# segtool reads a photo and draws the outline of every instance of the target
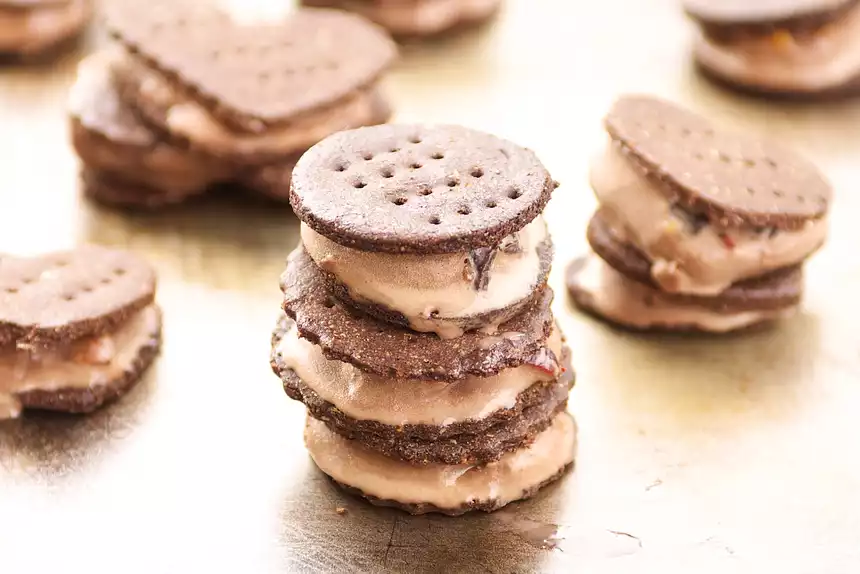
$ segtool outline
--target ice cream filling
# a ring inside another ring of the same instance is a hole
[[[305,431],[305,442],[313,460],[322,471],[339,482],[358,489],[366,495],[407,504],[429,503],[441,509],[459,509],[471,503],[491,503],[496,507],[518,500],[554,477],[574,460],[576,444],[576,428],[572,417],[566,413],[560,413],[546,430],[538,434],[531,445],[505,454],[499,461],[480,466],[431,464],[419,466],[383,456],[362,446],[359,442],[347,439],[330,430],[323,422],[309,417]]]
[[[537,382],[554,380],[562,368],[558,363],[562,355],[562,338],[557,328],[553,331],[547,343],[556,360],[544,366],[526,365],[505,370],[497,375],[488,377],[470,377],[457,381],[447,382],[384,378],[363,372],[350,364],[326,359],[319,347],[298,336],[295,326],[283,337],[276,350],[283,365],[293,370],[310,389],[346,415],[359,420],[371,420],[394,426],[410,424],[445,425],[472,420],[481,420],[500,410],[514,408],[518,395]]]
[[[460,253],[428,255],[398,254],[363,251],[339,245],[302,224],[301,237],[306,251],[320,268],[332,274],[348,291],[352,300],[370,302],[400,313],[407,319],[414,330],[422,332],[435,332],[445,339],[462,335],[462,329],[451,321],[498,311],[528,299],[543,280],[542,267],[538,247],[549,238],[546,225],[542,218],[538,217],[524,228],[503,241],[497,247]]]
[[[592,165],[590,181],[601,207],[601,211],[617,240],[634,245],[651,261],[651,274],[661,289],[668,292],[707,295],[717,295],[737,281],[761,275],[767,272],[799,263],[816,250],[826,239],[827,222],[824,218],[808,222],[801,229],[793,231],[747,228],[718,229],[705,218],[691,214],[671,202],[659,187],[634,166],[617,145],[611,145]]]
[[[683,303],[673,300],[658,290],[627,278],[607,264],[594,253],[590,253],[584,266],[576,276],[575,280],[579,289],[586,293],[595,312],[616,323],[643,329],[656,328],[694,328],[702,331],[718,333],[739,329],[765,321],[788,316],[793,313],[794,307],[778,310],[733,312],[723,313],[689,303]]]
[[[0,51],[23,53],[35,52],[44,49],[73,35],[82,27],[90,12],[89,0],[68,0],[68,1],[24,8],[20,7],[13,8],[0,6]]]
[[[110,384],[122,377],[124,373],[131,370],[142,348],[149,345],[160,327],[161,316],[159,310],[154,304],[136,313],[111,333],[95,337],[89,337],[47,348],[13,345],[0,349],[0,418],[16,418],[22,408],[17,396],[32,391],[54,392],[85,389]]]
[[[212,112],[159,72],[132,58],[128,58],[116,71],[121,77],[133,78],[133,83],[139,87],[138,97],[143,101],[149,101],[157,110],[164,110],[164,127],[177,137],[184,138],[212,154],[227,157],[262,155],[279,156],[305,150],[334,132],[372,123],[379,112],[379,93],[375,84],[360,90],[328,107],[306,113],[282,125],[268,127],[257,132],[240,132],[232,129],[214,116]]]
[[[762,36],[745,36],[732,41],[720,42],[710,38],[703,34],[697,39],[696,56],[701,63],[720,75],[740,83],[777,89],[812,91],[841,86],[860,76],[860,4],[841,18],[815,31],[796,34],[784,29],[775,30],[771,34]]]

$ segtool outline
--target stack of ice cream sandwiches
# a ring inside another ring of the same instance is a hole
[[[395,506],[413,513],[438,512],[454,515],[475,509],[490,511],[529,496],[562,475],[574,460],[576,428],[566,408],[573,379],[568,350],[551,311],[552,291],[546,284],[554,249],[541,214],[556,185],[533,152],[496,137],[456,126],[386,125],[337,133],[312,148],[299,160],[293,175],[290,201],[301,221],[301,244],[291,255],[281,280],[286,314],[273,334],[272,365],[289,396],[304,403],[309,412],[305,434],[307,449],[320,469],[345,488],[379,504]]]
[[[277,21],[240,21],[213,2],[134,0],[110,4],[106,22],[116,45],[83,61],[70,97],[73,144],[82,161],[85,195],[103,203],[133,207],[158,207],[178,203],[209,190],[215,183],[239,183],[241,188],[286,201],[292,167],[301,154],[324,137],[339,130],[387,122],[392,112],[377,84],[396,56],[396,47],[384,31],[356,15],[325,9],[300,9]]]
[[[568,289],[576,305],[614,323],[631,328],[727,332],[780,318],[795,312],[803,293],[803,263],[826,242],[831,186],[814,165],[776,143],[720,129],[699,116],[667,102],[646,96],[625,96],[618,100],[604,122],[611,142],[592,167],[590,182],[600,206],[590,222],[587,235],[593,253],[572,263],[567,272]]]

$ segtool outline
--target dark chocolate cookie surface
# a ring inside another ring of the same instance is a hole
[[[150,265],[132,253],[88,244],[73,250],[26,258],[6,255],[0,256],[0,343],[15,341],[22,343],[45,341],[68,340],[109,331],[136,311],[150,304],[154,300],[156,277]]]
[[[293,173],[291,203],[301,220],[319,233],[340,244],[366,250],[399,253],[447,253],[497,245],[504,238],[525,226],[543,211],[555,186],[548,172],[533,152],[491,135],[458,126],[382,125],[334,134],[309,150],[299,161]]]
[[[648,96],[624,96],[615,103],[605,121],[607,131],[636,166],[661,185],[669,196],[681,202],[692,211],[706,214],[712,222],[723,227],[740,226],[757,226],[796,229],[808,221],[826,216],[832,193],[830,184],[815,166],[795,153],[775,143],[720,129],[702,117],[668,102]]]
[[[354,313],[332,296],[319,269],[303,249],[299,248],[291,254],[287,267],[281,279],[281,288],[285,295],[284,310],[296,322],[301,336],[320,346],[328,358],[350,363],[363,370],[382,376],[412,379],[455,380],[471,375],[480,376],[493,375],[506,368],[527,364],[556,366],[556,362],[546,345],[554,322],[550,306],[554,293],[548,288],[517,317],[500,326],[499,331],[505,336],[492,336],[473,331],[455,339],[443,340],[434,334],[418,333]]]
[[[665,297],[683,304],[692,304],[722,312],[735,312],[783,309],[798,304],[803,296],[803,267],[799,265],[766,274],[761,277],[745,280],[734,284],[716,297],[664,293]],[[587,231],[587,239],[592,248],[598,256],[619,272],[632,280],[657,288],[651,276],[651,264],[641,252],[631,245],[620,242],[612,233],[599,211],[590,220]],[[567,274],[574,272],[575,267],[570,267]],[[569,275],[568,286],[572,282]]]
[[[376,81],[396,56],[395,45],[380,28],[357,16],[336,10],[306,8],[296,11],[281,22],[239,23],[211,3],[183,0],[117,2],[109,6],[107,21],[109,32],[129,49],[198,96],[223,121],[239,131],[260,132],[268,125],[282,124],[302,114],[327,107]]]

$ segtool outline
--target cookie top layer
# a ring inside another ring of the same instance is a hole
[[[156,279],[153,269],[144,261],[132,253],[95,246],[83,246],[71,251],[58,252],[30,258],[22,258],[6,255],[0,256],[0,345],[15,341],[19,344],[61,342],[110,331],[134,312],[150,304],[154,299]]]
[[[383,125],[336,133],[312,148],[299,160],[293,174],[290,200],[295,212],[311,228],[339,244],[364,250],[398,253],[449,253],[496,245],[505,237],[521,229],[542,212],[555,186],[548,172],[533,152],[494,136],[458,126],[444,125]]]
[[[791,151],[775,143],[719,129],[704,118],[668,102],[648,96],[624,96],[616,102],[605,120],[606,129],[633,162],[660,185],[668,196],[682,203],[687,210],[707,215],[713,224],[723,227],[759,226],[793,229],[801,227],[806,221],[826,216],[832,193],[830,184],[813,164]]]
[[[284,310],[295,321],[301,336],[320,346],[327,358],[352,364],[362,370],[385,377],[405,379],[455,380],[470,376],[491,376],[507,368],[530,364],[537,366],[550,360],[547,342],[554,321],[550,305],[553,298],[552,289],[546,288],[541,297],[530,304],[518,316],[499,327],[499,337],[476,332],[467,333],[455,339],[443,340],[434,334],[418,333],[351,312],[330,294],[319,269],[302,248],[291,253],[287,268],[281,278],[281,288],[285,295]]]
[[[798,265],[793,267],[772,272],[760,277],[737,282],[715,297],[663,293],[665,297],[670,298],[682,304],[689,303],[723,312],[736,312],[784,309],[799,304],[803,294],[803,279],[802,266]],[[645,256],[633,246],[617,241],[610,231],[608,226],[598,211],[590,220],[587,231],[587,240],[596,254],[613,268],[628,278],[651,287],[658,288],[651,275],[651,264]],[[578,270],[575,266],[571,266],[567,274],[575,274]]]
[[[239,131],[260,132],[270,125],[282,124],[305,113],[330,106],[348,95],[373,83],[388,67],[396,55],[395,44],[379,27],[347,12],[323,9],[299,9],[280,22],[240,23],[211,3],[182,0],[127,0],[112,3],[107,7],[107,26],[110,34],[157,69],[196,95],[224,123]]]
[[[742,25],[747,26],[751,25],[792,28],[798,26],[809,28],[821,26],[837,19],[858,4],[858,0],[757,0],[753,1],[743,0],[684,0],[684,8],[688,15],[703,24],[716,26]]]

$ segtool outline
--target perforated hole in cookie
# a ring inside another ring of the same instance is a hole
[[[432,153],[430,157],[435,160],[440,160],[444,158],[444,153],[440,151],[435,151],[437,152]]]
[[[447,186],[450,188],[456,187],[460,184],[460,180],[456,176],[452,176],[448,178],[447,182]]]
[[[435,215],[429,218],[429,223],[433,225],[437,225],[441,224],[441,219],[439,216]]]
[[[370,152],[363,152],[361,155],[362,159],[366,161],[370,161],[374,158],[374,154]]]
[[[492,209],[497,207],[497,202],[492,200],[485,202],[485,207]]]
[[[394,170],[391,166],[386,166],[381,169],[380,172],[381,177],[388,179],[394,177]]]
[[[507,197],[511,199],[517,199],[521,197],[522,193],[520,189],[516,187],[511,187],[507,192]]]
[[[120,277],[126,274],[126,270],[124,268],[118,267],[113,270],[114,275]]]
[[[5,289],[5,292],[10,294],[14,294],[18,293],[18,289],[13,287],[10,287]]]
[[[352,184],[354,188],[359,189],[365,188],[367,184],[364,181],[360,180],[355,180]]]
[[[408,138],[409,143],[415,144],[419,144],[422,142],[422,138],[418,135],[413,135]]]
[[[64,300],[69,302],[73,301],[77,298],[76,294],[72,293],[69,293],[63,296]]]
[[[415,162],[410,163],[409,167],[413,170],[422,168],[424,166],[419,162],[415,161]]]
[[[772,193],[775,197],[780,198],[784,197],[784,193],[782,190],[778,189],[774,189],[773,191],[772,189]]]
[[[479,178],[483,177],[484,173],[483,169],[479,167],[476,167],[472,169],[471,173],[470,173],[472,177]]]
[[[433,192],[432,188],[427,187],[423,187],[425,188],[421,188],[418,192],[418,195],[423,196],[428,196],[432,194]]]
[[[327,298],[323,301],[323,306],[326,308],[330,309],[334,307],[335,307],[336,304],[333,298],[329,297],[325,297]]]
[[[458,208],[457,213],[461,215],[468,215],[471,213],[471,209],[469,206],[465,205]]]
[[[342,162],[337,162],[332,168],[334,171],[339,172],[343,172],[347,170],[349,166],[349,164],[341,161]]]

